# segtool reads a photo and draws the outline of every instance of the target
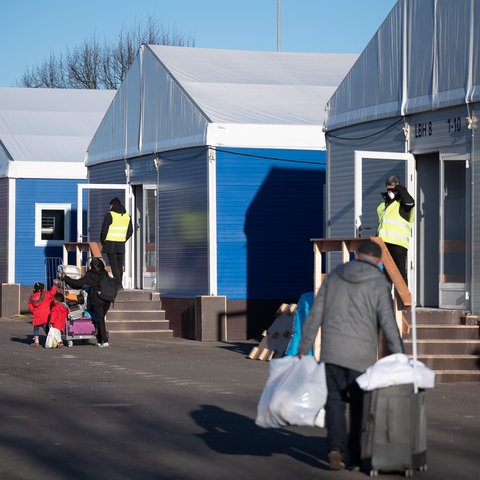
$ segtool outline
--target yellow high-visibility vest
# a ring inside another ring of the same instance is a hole
[[[392,201],[386,208],[384,201],[377,207],[378,222],[377,235],[386,243],[388,243],[401,246],[408,249],[412,225],[414,216],[413,209],[410,211],[409,220],[405,220],[399,213],[400,207],[400,202],[396,201]]]
[[[130,219],[129,213],[120,214],[116,212],[110,212],[112,218],[112,222],[107,233],[106,238],[107,241],[120,242],[126,242],[126,237]]]

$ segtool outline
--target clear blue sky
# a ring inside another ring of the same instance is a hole
[[[15,87],[26,69],[42,63],[52,54],[63,54],[95,36],[101,43],[114,40],[122,28],[127,31],[136,24],[143,25],[148,17],[154,17],[165,30],[174,29],[179,35],[193,38],[196,47],[226,49],[275,51],[277,47],[277,0],[63,0],[2,0],[0,10],[0,87]],[[281,0],[280,45],[282,51],[293,52],[360,53],[398,0]]]

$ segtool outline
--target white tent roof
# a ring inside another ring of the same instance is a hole
[[[377,119],[408,115],[480,101],[480,0],[399,0],[360,56],[329,102],[325,124],[326,130],[330,130]]]
[[[84,165],[84,159],[87,148],[101,120],[114,96],[115,91],[94,90],[24,88],[0,88],[0,176],[15,178],[86,178],[86,169]]]
[[[126,157],[130,157],[179,148],[202,145],[217,145],[284,148],[325,148],[324,137],[321,130],[326,102],[359,56],[352,54],[325,54],[237,51],[149,45],[143,46],[89,147],[87,165]]]

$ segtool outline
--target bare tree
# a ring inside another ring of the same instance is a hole
[[[51,53],[49,58],[40,64],[31,68],[27,68],[17,84],[22,87],[63,88],[96,89],[116,89],[120,86],[135,58],[141,45],[149,44],[185,46],[196,46],[192,37],[186,37],[178,33],[175,28],[166,29],[157,25],[156,18],[149,16],[144,26],[137,23],[129,30],[122,28],[114,41],[102,45],[95,36],[90,40],[86,40],[80,45],[62,55],[56,56]]]
[[[44,87],[48,85],[48,88],[65,88],[66,84],[64,64],[62,57],[57,58],[52,52],[49,58],[41,64],[30,69],[26,69],[20,81],[20,86],[27,87]]]

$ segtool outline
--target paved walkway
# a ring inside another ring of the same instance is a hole
[[[245,358],[255,344],[246,342],[232,343],[207,343],[178,339],[113,340],[110,349],[87,344],[77,344],[71,348],[48,350],[28,347],[32,328],[27,317],[0,318],[0,480],[48,479],[129,480],[232,479],[236,480],[293,479],[366,479],[367,475],[357,472],[331,472],[326,465],[325,430],[295,427],[275,430],[258,428],[255,424],[256,406],[268,373],[268,363]],[[443,384],[427,392],[428,430],[428,472],[415,473],[415,478],[427,480],[470,480],[477,478],[480,467],[479,442],[480,384]],[[402,476],[389,473],[378,478],[393,479]]]

